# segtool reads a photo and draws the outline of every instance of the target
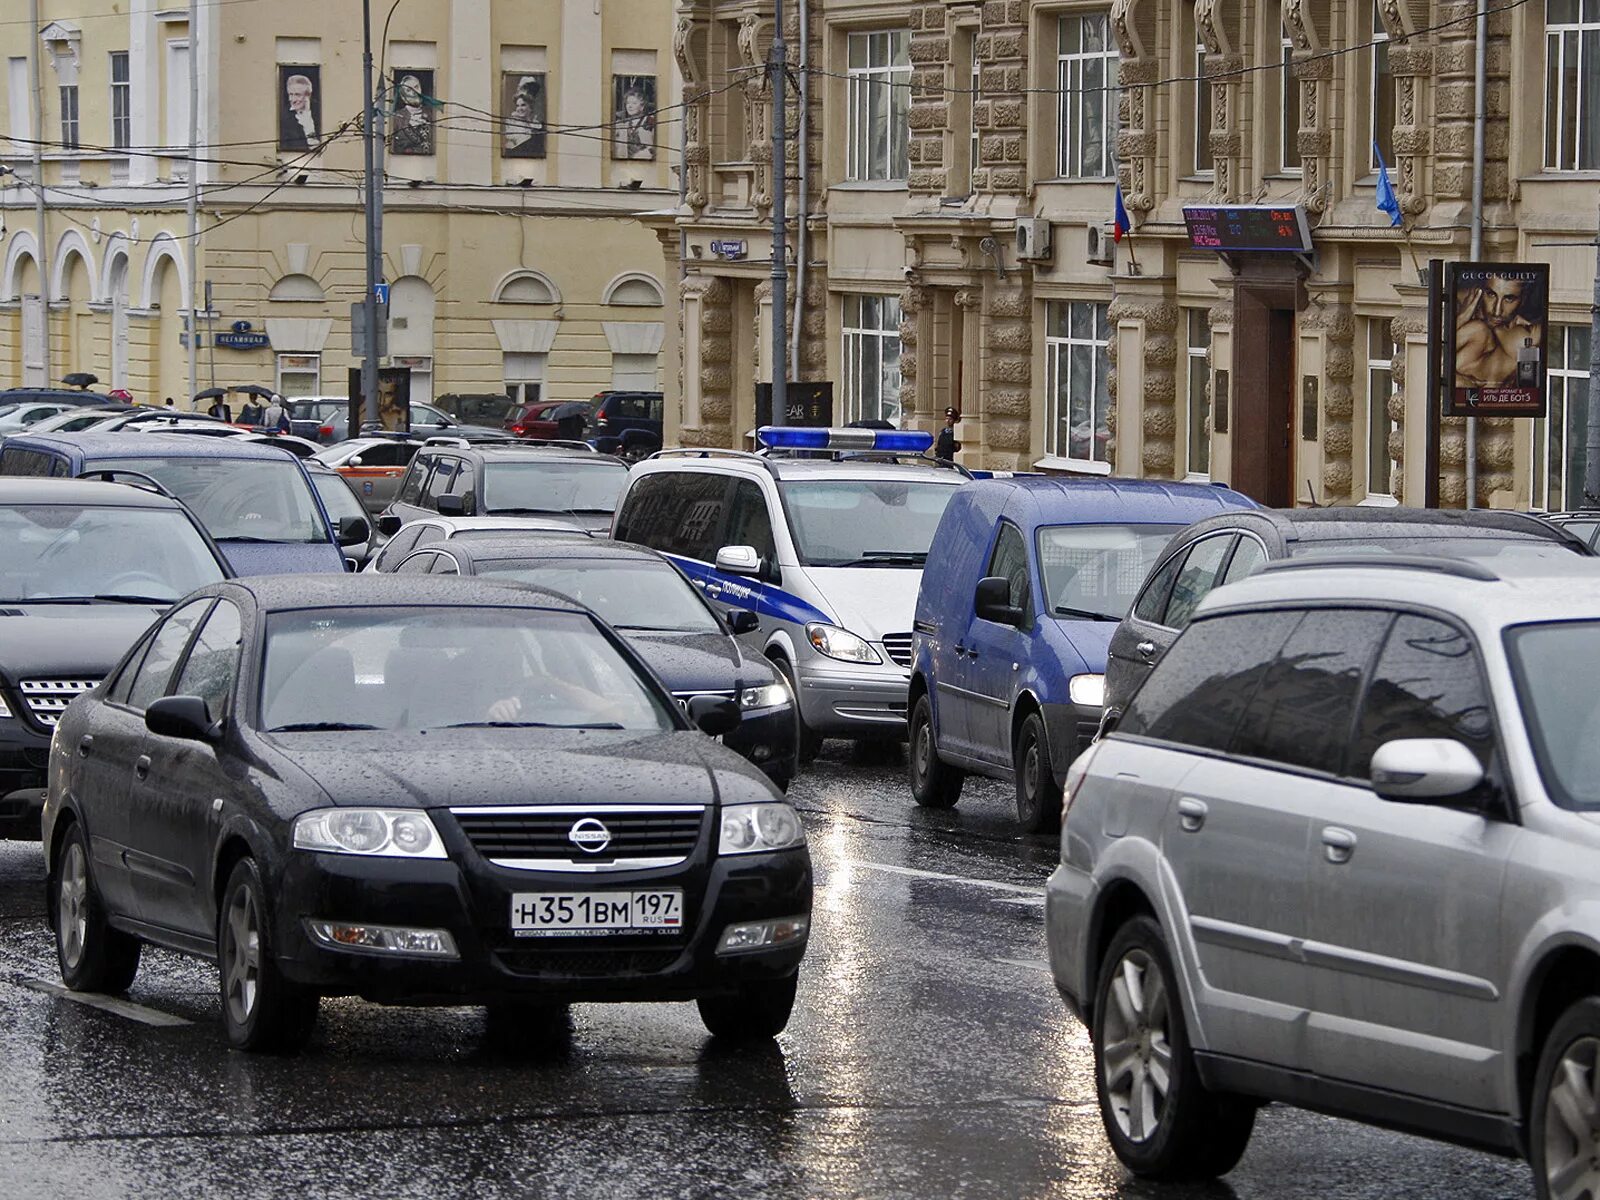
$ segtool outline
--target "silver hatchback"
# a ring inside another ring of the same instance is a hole
[[[1514,578],[1468,562],[1392,559],[1362,563],[1288,562],[1212,594],[1109,732],[1069,771],[1060,865],[1048,882],[1049,957],[1060,993],[1093,1034],[1099,1104],[1113,1149],[1135,1173],[1165,1179],[1226,1174],[1244,1153],[1258,1105],[1273,1100],[1530,1159],[1540,1197],[1600,1198],[1600,568],[1584,561],[1519,563]]]

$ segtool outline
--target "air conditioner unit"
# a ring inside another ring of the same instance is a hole
[[[1089,225],[1086,230],[1086,239],[1087,245],[1086,260],[1090,263],[1110,266],[1114,263],[1115,245],[1113,229],[1110,223]]]
[[[1022,218],[1016,222],[1016,252],[1018,260],[1048,261],[1052,254],[1052,228],[1049,221],[1035,218]]]

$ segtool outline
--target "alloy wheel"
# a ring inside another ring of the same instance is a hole
[[[234,893],[225,920],[223,953],[225,978],[224,995],[231,1020],[239,1027],[247,1024],[255,1010],[260,981],[260,925],[254,895],[248,887],[240,887]]]
[[[83,957],[88,925],[88,884],[86,859],[81,842],[73,841],[69,846],[62,862],[58,893],[57,924],[61,941],[62,958],[69,970],[76,969]]]
[[[1103,1022],[1101,1069],[1111,1110],[1122,1134],[1134,1142],[1146,1142],[1156,1134],[1164,1115],[1171,1084],[1172,1063],[1169,998],[1162,976],[1148,952],[1133,947],[1117,963]]]
[[[1600,1039],[1585,1036],[1569,1044],[1552,1078],[1546,1099],[1544,1127],[1544,1163],[1548,1193],[1552,1200],[1600,1200]]]

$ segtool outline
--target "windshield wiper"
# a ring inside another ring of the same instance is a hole
[[[450,729],[491,728],[537,728],[570,729],[623,730],[625,726],[615,723],[566,723],[527,721],[503,721],[485,720],[479,721],[455,723],[437,728]]]
[[[176,600],[176,596],[158,597],[134,594],[105,593],[85,596],[52,596],[30,597],[26,599],[6,602],[35,604],[50,603],[73,604],[87,604],[95,602],[107,602],[170,605]]]
[[[381,727],[369,724],[333,721],[323,721],[321,722],[307,722],[287,724],[267,729],[267,733],[288,732],[333,731],[375,731]]]
[[[612,628],[623,631],[649,632],[690,633],[706,633],[717,631],[707,628],[665,627],[661,626],[628,624],[617,624],[613,623]]]
[[[264,544],[278,544],[280,540],[249,535],[228,535],[214,536],[214,540],[221,542],[230,542]]]
[[[1122,617],[1093,610],[1081,609],[1068,606],[1056,606],[1052,611],[1057,615],[1080,619],[1121,623]]]
[[[815,564],[820,566],[853,568],[886,566],[895,567],[907,566],[918,567],[925,566],[927,554],[880,551],[868,551],[860,558],[852,560],[829,561]]]
[[[486,510],[487,515],[536,516],[544,516],[555,515],[573,517],[577,517],[578,513],[574,510],[558,507],[497,507]]]

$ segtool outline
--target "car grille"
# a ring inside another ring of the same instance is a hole
[[[20,690],[29,712],[38,723],[46,727],[54,727],[62,713],[74,698],[80,694],[95,687],[99,681],[95,679],[52,679],[23,680],[20,684]]]
[[[912,652],[913,634],[908,632],[883,635],[882,641],[886,652],[893,663],[902,667],[909,667],[912,660]]]
[[[688,859],[700,841],[706,806],[690,805],[588,806],[538,806],[451,809],[453,816],[475,850],[496,865],[520,869],[583,872],[623,871],[674,866]],[[603,830],[607,840],[598,850],[579,845],[571,836],[579,827],[592,837]]]
[[[681,947],[672,949],[564,950],[517,950],[501,951],[498,956],[508,969],[519,974],[589,977],[613,977],[634,974],[653,974],[666,970],[682,955]]]

